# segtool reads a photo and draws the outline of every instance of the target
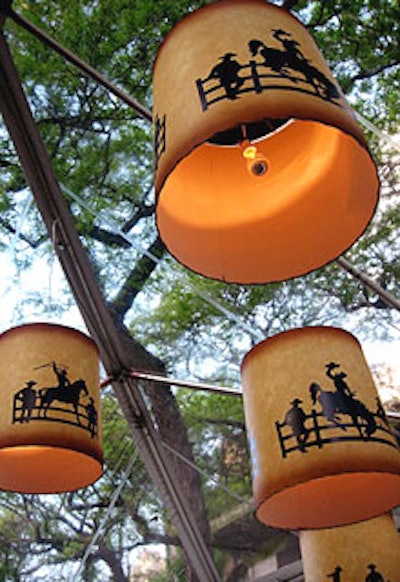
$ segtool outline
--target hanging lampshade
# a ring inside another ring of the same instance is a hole
[[[157,224],[161,237],[169,250],[183,265],[208,277],[230,282],[261,283],[283,280],[309,272],[336,258],[353,244],[369,223],[376,207],[379,187],[377,172],[353,113],[307,30],[286,10],[259,0],[220,0],[193,12],[176,25],[160,47],[154,69],[154,118],[155,188],[157,199]]]
[[[102,475],[102,464],[98,350],[93,341],[85,335],[71,328],[45,323],[36,323],[13,328],[0,335],[0,393],[1,397],[0,418],[0,489],[25,493],[57,493],[74,490],[91,484]]]
[[[326,530],[306,531],[300,533],[300,544],[305,580],[309,582],[318,582],[332,580],[336,582],[356,581],[363,582],[393,582],[400,581],[400,537],[390,513],[358,524]]]
[[[253,492],[259,520],[275,527],[293,529],[311,529],[345,525],[377,516],[400,504],[400,452],[384,412],[359,343],[352,335],[340,329],[328,327],[309,327],[284,332],[264,341],[253,348],[244,358],[242,369],[245,414],[253,471]]]

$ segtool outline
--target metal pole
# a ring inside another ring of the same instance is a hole
[[[400,301],[390,293],[385,290],[385,289],[355,267],[348,261],[343,257],[339,257],[336,261],[342,268],[348,272],[353,276],[360,281],[368,288],[378,295],[382,300],[388,307],[393,308],[400,311]]]
[[[138,113],[143,119],[152,122],[152,112],[128,94],[115,85],[95,69],[59,43],[38,27],[17,13],[13,9],[9,9],[8,16],[13,19],[15,23],[21,26],[59,54],[66,60],[70,62],[88,76],[92,78],[98,83],[124,102]]]
[[[167,386],[177,386],[202,391],[206,391],[223,395],[228,395],[243,398],[243,393],[241,390],[228,387],[223,387],[205,383],[182,380],[167,376],[158,375],[153,373],[132,370],[126,374],[130,377],[158,383]],[[400,413],[392,411],[386,411],[385,413],[387,418],[393,423],[400,422]],[[101,386],[104,387],[113,383],[114,379],[110,377],[105,379],[101,382]]]
[[[185,550],[194,570],[201,581],[214,582],[220,579],[212,558],[179,486],[178,476],[174,474],[161,443],[158,433],[152,422],[144,400],[135,380],[122,372],[129,369],[129,359],[118,329],[106,305],[87,256],[82,246],[71,215],[62,194],[49,157],[33,118],[4,36],[0,30],[0,111],[17,151],[26,176],[78,306],[89,330],[99,347],[103,363],[109,375],[117,378],[114,384],[117,395],[144,462],[161,495],[164,502],[171,512],[172,521],[178,532]],[[139,417],[141,421],[140,426],[136,423]]]

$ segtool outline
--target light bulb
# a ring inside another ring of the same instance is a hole
[[[258,177],[263,176],[267,172],[268,166],[266,158],[260,153],[254,145],[246,145],[241,153],[246,160],[246,164],[248,172],[253,176]]]

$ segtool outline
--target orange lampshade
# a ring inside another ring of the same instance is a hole
[[[326,530],[306,531],[300,533],[300,544],[305,580],[309,582],[318,582],[330,580],[334,582],[375,582],[400,581],[400,536],[391,515],[387,514],[358,524]]]
[[[261,283],[283,280],[309,272],[336,258],[354,243],[369,223],[377,203],[379,185],[376,169],[354,116],[311,37],[301,23],[285,10],[260,0],[220,0],[190,14],[174,27],[159,50],[154,69],[154,117],[155,187],[157,199],[157,223],[160,234],[170,252],[185,266],[208,277],[230,282]],[[250,144],[256,148],[257,159],[249,160],[244,152]]]
[[[271,526],[295,530],[321,528],[345,525],[374,517],[388,511],[400,503],[400,450],[387,420],[359,343],[352,335],[340,329],[328,327],[308,327],[279,334],[255,346],[244,358],[242,370],[245,415],[251,455],[253,476],[253,494],[257,507],[257,518]]]
[[[99,379],[99,359],[97,347],[92,340],[85,335],[71,328],[44,323],[36,323],[13,328],[0,335],[0,392],[2,404],[0,408],[0,489],[25,493],[57,493],[74,490],[91,484],[102,475],[102,464]]]

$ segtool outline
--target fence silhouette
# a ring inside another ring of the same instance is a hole
[[[241,66],[238,70],[238,78],[243,82],[240,87],[234,90],[235,96],[245,93],[251,92],[260,93],[264,90],[273,89],[278,89],[306,93],[322,99],[340,107],[343,107],[340,103],[334,101],[316,89],[316,85],[307,80],[307,78],[298,74],[275,72],[267,64],[258,62],[252,59],[248,63]],[[228,95],[224,86],[217,77],[209,76],[204,78],[197,78],[196,84],[203,112],[205,111],[213,104],[222,100],[231,99]],[[289,86],[286,81],[291,81]],[[287,83],[283,83],[284,79]]]
[[[97,425],[97,419],[95,422],[90,416],[86,406],[82,404],[78,404],[76,410],[71,403],[59,403],[56,407],[52,402],[51,406],[44,408],[40,404],[36,404],[32,407],[27,409],[22,400],[14,397],[12,423],[26,423],[38,421],[53,422],[57,422],[72,425],[81,428],[90,432],[93,437],[97,436],[98,432]],[[36,401],[40,400],[38,397]]]
[[[321,448],[325,445],[332,443],[354,441],[369,441],[382,443],[397,448],[392,432],[388,425],[387,421],[378,414],[372,414],[377,425],[375,433],[371,435],[361,435],[358,426],[362,429],[366,425],[360,422],[357,426],[352,421],[346,422],[340,422],[340,426],[333,424],[327,420],[323,413],[312,409],[311,414],[305,415],[305,419],[304,426],[307,432],[308,436],[307,440],[300,445],[291,427],[284,422],[275,422],[282,455],[284,459],[291,453],[297,451],[303,452],[307,449],[315,447]],[[343,435],[338,436],[336,432],[342,428],[347,430]],[[336,435],[331,435],[334,430]],[[390,440],[386,435],[391,436]]]

